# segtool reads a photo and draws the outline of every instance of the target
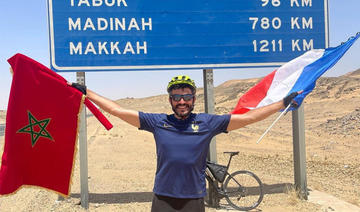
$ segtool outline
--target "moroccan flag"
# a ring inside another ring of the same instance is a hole
[[[303,91],[303,93],[299,94],[294,100],[300,105],[305,97],[313,90],[316,84],[316,80],[325,72],[338,62],[338,61],[358,38],[360,34],[358,34],[336,48],[332,48],[311,50],[285,64],[265,77],[257,84],[253,87],[240,98],[235,108],[231,113],[234,114],[242,114],[256,108],[268,105],[281,100],[292,92]],[[296,108],[290,108],[290,110],[294,110]]]
[[[82,93],[68,85],[66,80],[56,73],[39,63],[21,54],[17,54],[8,60],[14,72],[11,88],[6,119],[5,142],[0,172],[0,195],[14,193],[23,186],[37,186],[49,189],[66,196],[69,194],[78,130],[79,114],[82,108],[85,97]]]

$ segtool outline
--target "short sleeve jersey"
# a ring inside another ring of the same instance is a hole
[[[211,139],[218,134],[226,131],[228,125],[230,120],[230,115],[215,115],[203,113],[197,114],[192,113],[186,120],[179,120],[174,115],[160,114],[156,114],[139,112],[140,124],[140,129],[148,131],[153,133],[156,143],[157,163],[157,167],[154,186],[154,194],[179,198],[200,198],[206,196],[206,184],[205,179],[206,159]]]

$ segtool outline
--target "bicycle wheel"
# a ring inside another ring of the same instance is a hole
[[[226,195],[225,197],[227,201],[232,207],[236,209],[245,211],[253,209],[257,207],[261,202],[263,198],[263,186],[261,181],[254,173],[247,171],[237,171],[228,176],[223,186]]]

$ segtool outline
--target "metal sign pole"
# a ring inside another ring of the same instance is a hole
[[[89,207],[89,203],[88,198],[89,200],[88,187],[88,168],[87,147],[87,141],[86,112],[86,108],[84,105],[83,109],[80,114],[80,123],[79,138],[80,160],[80,174],[81,192],[80,197],[81,195],[81,206],[86,209],[90,208]],[[77,83],[84,85],[85,85],[85,72],[76,72],[77,79]]]
[[[294,173],[295,187],[299,192],[299,197],[307,200],[308,198],[307,182],[306,173],[306,157],[305,138],[304,115],[304,103],[296,110],[292,111],[293,134],[293,146],[294,168]]]
[[[205,108],[205,112],[210,114],[214,114],[215,110],[214,109],[214,94],[213,75],[213,70],[211,69],[205,69],[203,70],[204,88],[204,98]],[[209,152],[208,157],[209,160],[216,163],[217,162],[216,147],[216,140],[217,139],[213,138],[210,144]]]
[[[210,114],[214,114],[215,110],[214,109],[214,95],[213,74],[213,70],[211,69],[204,69],[203,72],[204,90],[204,94],[205,112]],[[216,189],[213,185],[209,183],[209,205],[213,207],[218,207],[219,205],[219,200],[216,194]],[[216,147],[216,141],[215,136],[211,141],[208,154],[208,160],[209,160],[216,163],[217,162]]]

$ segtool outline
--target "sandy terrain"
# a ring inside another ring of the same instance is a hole
[[[358,71],[345,76],[334,78],[321,78],[313,93],[307,97],[304,105],[305,109],[307,172],[307,186],[312,190],[320,191],[357,206],[360,206],[360,164],[359,160],[360,148],[360,76]],[[152,189],[156,164],[155,145],[151,134],[137,129],[128,125],[116,118],[110,117],[114,127],[111,131],[107,131],[91,116],[88,120],[88,161],[90,206],[90,211],[150,211],[152,196]],[[257,208],[261,211],[336,211],[334,208],[297,199],[295,192],[291,187],[294,182],[293,167],[291,113],[283,117],[259,145],[255,142],[277,116],[272,116],[266,120],[235,131],[217,136],[217,153],[219,163],[226,163],[227,157],[221,152],[228,151],[240,151],[240,155],[233,160],[230,172],[243,169],[252,171],[258,175],[265,185],[266,193],[262,204]],[[26,188],[22,189],[14,195],[0,198],[0,211],[84,211],[78,204],[80,200],[79,160],[77,155],[72,181],[71,194],[69,198],[63,201],[57,201],[58,195],[43,189],[33,188]],[[239,97],[250,87],[256,83],[258,79],[228,81],[215,89],[216,105],[216,113],[221,114],[229,112],[236,104]],[[150,112],[171,112],[165,95],[138,99],[124,99],[117,101],[125,107]],[[203,112],[203,92],[199,90],[196,112]],[[226,211],[229,207],[223,199],[219,210],[207,207],[206,211]],[[0,123],[4,123],[4,116],[0,115]],[[3,137],[0,136],[0,146],[3,147]]]
[[[6,115],[6,111],[4,111],[0,110],[0,124],[5,124]]]

